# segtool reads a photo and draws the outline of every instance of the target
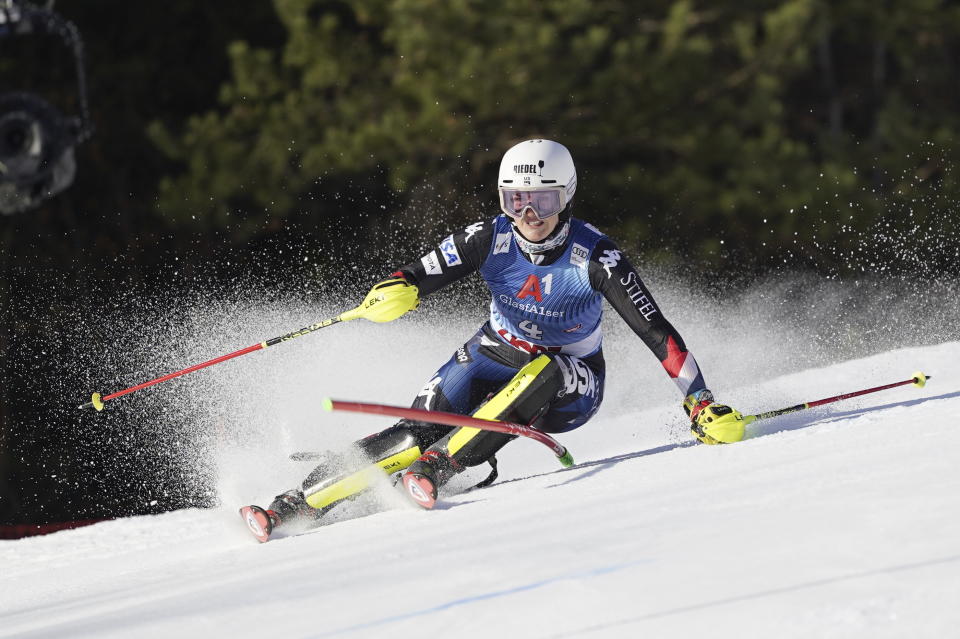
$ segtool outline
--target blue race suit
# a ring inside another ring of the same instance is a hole
[[[510,219],[501,214],[491,221],[478,222],[444,239],[438,248],[400,270],[401,275],[418,286],[422,297],[472,273],[480,272],[492,294],[489,320],[428,380],[413,406],[467,414],[510,379],[516,371],[540,353],[548,353],[562,369],[565,386],[538,426],[546,432],[565,432],[584,424],[596,412],[602,399],[605,370],[602,348],[602,302],[605,298],[655,354],[684,395],[707,387],[692,354],[686,350],[683,340],[670,323],[666,321],[633,266],[611,240],[594,227],[571,217],[568,241],[545,256],[525,254],[518,246]]]

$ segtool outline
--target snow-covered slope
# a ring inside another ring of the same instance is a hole
[[[222,507],[119,520],[37,538],[0,542],[0,637],[315,637],[418,636],[498,637],[637,636],[660,637],[948,637],[960,627],[960,468],[960,343],[950,341],[797,372],[723,392],[722,399],[747,412],[766,410],[906,378],[919,368],[934,376],[923,390],[908,386],[755,424],[744,442],[728,446],[689,445],[674,397],[657,391],[640,412],[618,400],[586,427],[562,437],[580,464],[563,471],[544,447],[529,441],[514,442],[501,453],[501,480],[490,488],[447,496],[435,511],[420,511],[389,485],[327,527],[257,545],[235,511],[243,502],[266,500],[310,469],[294,465],[265,480],[237,451],[222,451],[220,467]]]

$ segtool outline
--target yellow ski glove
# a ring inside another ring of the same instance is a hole
[[[745,432],[745,425],[742,414],[738,411],[726,405],[714,403],[712,393],[708,390],[702,390],[686,397],[683,403],[684,409],[691,418],[691,432],[700,441],[707,444],[734,443],[742,440]]]
[[[418,288],[414,285],[407,282],[402,275],[397,274],[374,285],[360,306],[360,316],[378,323],[390,322],[417,308],[419,304]]]

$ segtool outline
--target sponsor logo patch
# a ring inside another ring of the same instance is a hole
[[[573,243],[571,248],[570,263],[575,266],[584,267],[588,261],[589,255],[587,248],[577,243]]]
[[[417,502],[424,503],[430,503],[430,499],[421,487],[415,478],[410,478],[406,483],[409,493]]]
[[[607,274],[608,280],[612,275],[611,268],[615,268],[621,258],[621,254],[619,250],[603,250],[604,255],[599,258],[599,262],[604,265],[604,269]]]
[[[518,174],[522,174],[526,173],[531,174],[537,174],[539,168],[542,176],[542,169],[545,164],[543,160],[539,160],[537,164],[518,164],[513,166],[514,173]]]
[[[598,390],[598,385],[596,377],[592,371],[583,361],[578,358],[560,356],[555,359],[563,375],[564,383],[563,394],[567,395],[575,393],[585,397],[595,397]],[[558,397],[563,396],[558,393]]]
[[[474,234],[482,230],[484,222],[482,221],[466,227],[465,230],[466,236],[465,234],[464,242],[467,243],[470,241]]]
[[[648,294],[643,288],[635,272],[630,272],[626,277],[619,280],[624,287],[626,293],[642,316],[648,321],[658,311],[649,298]]]
[[[496,236],[496,240],[494,246],[493,254],[498,254],[507,253],[510,248],[513,235],[511,231],[504,233],[498,233]]]
[[[453,237],[453,235],[449,235],[440,245],[440,250],[448,267],[462,264],[462,261],[457,250]]]
[[[505,341],[515,348],[532,354],[536,354],[546,352],[559,352],[562,348],[558,346],[543,346],[531,343],[513,335],[504,329],[499,329],[497,332]]]
[[[426,399],[423,406],[424,409],[430,409],[435,400],[438,385],[442,382],[442,377],[438,376],[428,382],[418,394],[417,397],[425,397]]]
[[[554,360],[561,372],[563,379],[563,386],[557,391],[557,397],[562,399],[567,393],[571,393],[576,390],[577,384],[576,376],[567,358],[562,357],[558,357]]]
[[[403,462],[401,460],[397,460],[382,466],[383,471],[389,471],[392,469],[403,465]]]
[[[562,310],[552,310],[545,307],[532,303],[527,303],[521,302],[501,293],[498,297],[500,304],[509,307],[517,309],[523,312],[536,314],[546,317],[553,317],[560,318],[564,317],[566,311]]]
[[[436,251],[432,251],[421,258],[421,260],[427,275],[438,275],[442,274],[442,269],[437,258]]]
[[[543,298],[540,282],[536,275],[530,274],[524,284],[516,296],[518,299],[522,299],[526,297],[533,297],[538,303],[543,301],[542,296]]]
[[[501,344],[489,338],[485,335],[482,335],[480,342],[481,346],[496,347]]]
[[[249,527],[254,534],[261,537],[264,533],[263,529],[257,520],[255,516],[254,511],[250,510],[247,513],[246,520]]]
[[[470,363],[472,359],[467,349],[466,344],[457,349],[455,356],[458,363],[463,364]]]

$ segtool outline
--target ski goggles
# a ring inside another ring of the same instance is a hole
[[[540,221],[558,215],[568,204],[564,187],[556,187],[554,188],[531,189],[499,188],[500,205],[503,212],[513,218],[520,219],[527,208],[531,209]]]

